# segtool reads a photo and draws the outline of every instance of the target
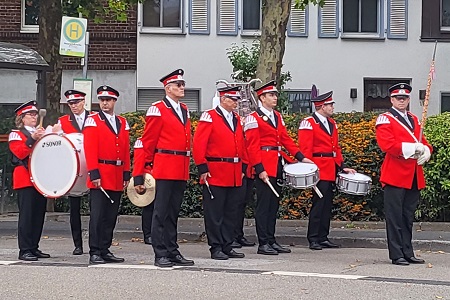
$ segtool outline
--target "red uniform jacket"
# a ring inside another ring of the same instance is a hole
[[[320,180],[331,181],[335,181],[338,169],[344,168],[342,153],[339,145],[338,136],[338,129],[335,121],[331,118],[327,118],[328,124],[330,125],[331,135],[327,130],[315,113],[313,115],[304,119],[300,124],[298,132],[298,139],[300,148],[303,154],[314,162],[319,167]]]
[[[84,148],[89,178],[87,184],[89,188],[95,188],[91,181],[101,178],[101,185],[105,190],[118,191],[122,191],[124,187],[124,181],[129,181],[130,177],[129,126],[125,118],[116,115],[116,122],[118,134],[115,133],[108,120],[103,112],[91,114],[85,121],[84,134]]]
[[[15,166],[13,173],[13,189],[18,189],[33,186],[30,177],[28,166],[28,160],[33,146],[35,142],[35,140],[31,138],[31,134],[25,129],[20,130],[12,130],[9,136],[9,148],[12,153],[13,157],[12,161]]]
[[[141,140],[144,146],[145,154],[153,164],[152,175],[155,179],[174,180],[189,180],[189,170],[191,143],[191,134],[189,114],[187,106],[183,103],[180,103],[183,117],[183,122],[169,102],[166,98],[162,100],[154,103],[148,110],[146,116],[146,123]]]
[[[64,133],[68,134],[71,133],[81,133],[83,129],[84,128],[79,128],[78,124],[75,118],[73,113],[70,113],[70,114],[62,116],[58,119],[58,123],[61,124],[61,127]],[[83,127],[89,115],[90,114],[86,111],[85,110],[85,114]]]
[[[250,165],[255,169],[256,174],[266,171],[270,177],[276,177],[279,154],[284,156],[281,150],[281,146],[285,147],[287,151],[295,156],[297,160],[301,161],[304,157],[297,145],[295,143],[289,136],[286,129],[284,121],[280,113],[274,110],[274,116],[276,120],[276,124],[272,124],[271,120],[259,109],[247,116],[244,127],[246,138],[247,151]],[[264,148],[269,146],[271,149]]]
[[[151,173],[151,165],[149,157],[147,157],[146,158],[144,149],[143,144],[140,138],[138,138],[135,143],[134,146],[134,160],[132,176],[133,176],[135,186],[144,184],[144,173]]]
[[[204,112],[200,119],[195,133],[193,145],[193,157],[200,174],[210,172],[211,177],[207,179],[209,184],[217,186],[228,187],[242,186],[242,175],[246,170],[248,161],[246,156],[244,135],[240,118],[237,114],[233,113],[233,118],[234,132],[230,127],[228,122],[219,107]],[[218,161],[219,159],[227,161]]]
[[[393,186],[402,188],[411,189],[415,172],[417,175],[417,184],[419,189],[425,188],[425,180],[422,166],[417,165],[417,160],[412,158],[406,159],[402,156],[402,142],[414,143],[419,140],[420,132],[420,124],[416,116],[408,111],[408,118],[413,126],[412,130],[402,116],[392,108],[387,112],[379,115],[376,124],[376,136],[378,144],[382,151],[386,153],[381,169],[381,174],[380,181],[383,186],[387,184]],[[432,147],[422,135],[422,143],[432,151]]]

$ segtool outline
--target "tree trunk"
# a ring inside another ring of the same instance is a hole
[[[38,51],[48,63],[50,67],[50,71],[47,75],[46,80],[46,105],[47,113],[44,122],[46,124],[54,124],[59,116],[59,104],[61,96],[62,68],[62,58],[59,54],[60,35],[61,29],[62,11],[61,0],[46,0],[40,2],[39,31]]]
[[[61,29],[62,11],[61,0],[46,0],[40,2],[39,28],[38,51],[50,66],[50,72],[47,73],[45,87],[46,85],[46,105],[47,113],[43,124],[55,124],[59,114],[59,105],[61,94],[62,70],[62,58],[59,54],[60,33]],[[54,211],[54,199],[47,199],[47,211],[52,212]]]
[[[256,77],[260,79],[265,83],[271,80],[277,80],[277,84],[279,84],[283,58],[285,52],[286,30],[291,8],[291,0],[262,0],[262,22],[259,59],[256,73]]]

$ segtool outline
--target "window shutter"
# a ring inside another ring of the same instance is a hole
[[[138,95],[137,110],[141,110],[145,111],[155,102],[159,101],[163,99],[165,95],[165,89],[138,89]],[[185,89],[185,97],[180,101],[187,105],[190,111],[199,111],[199,90],[189,90]]]
[[[295,4],[293,0],[292,2],[291,11],[288,26],[287,35],[289,36],[296,37],[294,36],[301,37],[307,37],[308,35],[308,6],[306,6],[304,10],[295,8]]]
[[[210,0],[189,0],[189,34],[209,34],[210,32],[209,27],[210,21]]]
[[[218,14],[217,21],[217,35],[238,35],[237,16],[237,0],[218,0],[217,13]]]
[[[407,39],[408,34],[407,21],[407,9],[408,5],[407,0],[388,0],[388,32],[387,37],[391,39]]]
[[[319,37],[327,38],[325,37],[334,38],[338,37],[338,0],[325,0],[324,6],[319,9]]]

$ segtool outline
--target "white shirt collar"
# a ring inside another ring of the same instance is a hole
[[[79,114],[79,115],[75,114],[73,115],[77,118],[79,118],[84,119],[85,115],[85,110],[82,110],[84,111]]]
[[[175,109],[180,106],[179,102],[177,102],[172,99],[168,96],[166,94],[166,98],[170,101],[169,102],[174,109]]]
[[[404,113],[393,107],[392,108],[396,111],[402,116],[405,118],[407,118],[407,113],[408,112]]]
[[[326,120],[328,122],[327,118],[324,116],[316,112],[314,112],[315,114],[323,124]]]
[[[274,115],[274,111],[272,110],[270,111],[266,108],[262,106],[260,108],[263,113],[270,117],[270,116]]]
[[[225,117],[232,116],[232,112],[229,112],[226,110],[220,105],[218,105],[219,108],[222,112]]]
[[[37,130],[36,129],[35,127],[27,126],[25,124],[24,128],[31,133],[33,133]]]

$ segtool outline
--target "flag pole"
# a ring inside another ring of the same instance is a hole
[[[422,116],[420,130],[419,142],[421,142],[426,121],[427,117],[428,106],[432,80],[434,79],[435,67],[435,57],[437,45],[437,39],[435,42],[433,54],[430,69],[428,76],[426,91],[423,106]]]

